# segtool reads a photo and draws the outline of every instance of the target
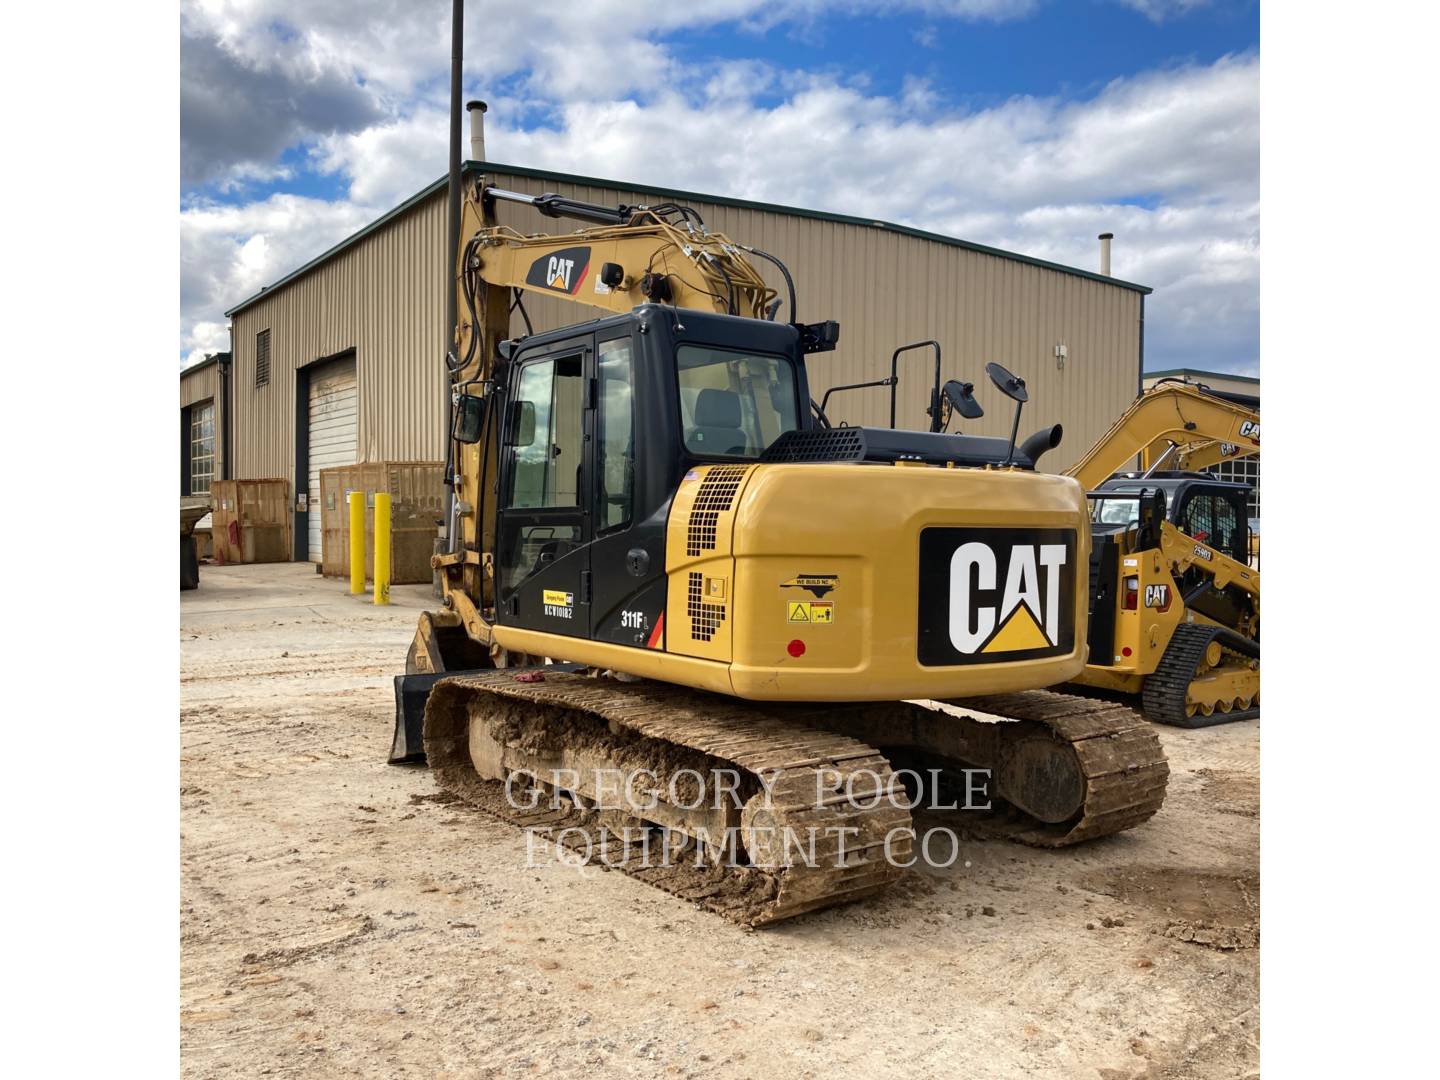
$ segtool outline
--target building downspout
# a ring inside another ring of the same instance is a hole
[[[231,454],[232,438],[231,433],[233,398],[233,376],[235,353],[234,322],[229,325],[229,359],[220,364],[221,428],[221,460],[220,479],[225,480],[233,479],[231,468]]]

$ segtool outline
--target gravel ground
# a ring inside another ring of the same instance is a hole
[[[1173,770],[1167,806],[1140,830],[1061,852],[1034,850],[999,840],[967,840],[954,868],[912,873],[883,898],[748,932],[616,873],[566,865],[510,827],[438,800],[426,770],[384,765],[392,728],[392,675],[401,670],[416,613],[429,604],[428,587],[395,587],[391,608],[377,608],[302,565],[203,567],[200,590],[181,595],[181,1046],[185,1076],[720,1076],[724,1077],[893,1076],[1235,1077],[1258,1074],[1259,721],[1199,731],[1161,730]]]

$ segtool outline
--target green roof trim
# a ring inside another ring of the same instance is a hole
[[[638,183],[632,183],[493,162],[465,161],[463,172],[480,172],[577,184],[617,191],[642,191],[669,199],[690,199],[721,206],[782,214],[827,222],[879,229],[1083,278],[1148,295],[1154,291],[1149,287],[1109,276],[912,227],[874,219]],[[272,292],[309,272],[395,220],[447,186],[449,177],[442,177],[399,205],[331,248],[225,312],[227,318],[252,305]]]
[[[1167,377],[1206,377],[1254,384],[1259,385],[1261,381],[1259,377],[1255,377],[1216,371],[1185,368],[1177,368],[1153,371],[1146,370],[1143,374],[1145,379]]]

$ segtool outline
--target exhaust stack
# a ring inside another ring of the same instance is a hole
[[[472,100],[465,105],[469,115],[470,129],[470,160],[481,162],[486,161],[485,150],[484,116],[488,108],[487,104],[480,100]]]
[[[1099,235],[1100,247],[1100,273],[1105,276],[1111,276],[1111,243],[1114,233],[1106,232]]]

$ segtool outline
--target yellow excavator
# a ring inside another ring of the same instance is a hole
[[[1219,462],[1259,454],[1261,417],[1247,406],[1204,388],[1166,379],[1139,396],[1104,437],[1067,472],[1089,490],[1092,503],[1092,545],[1090,555],[1089,663],[1074,681],[1086,687],[1139,696],[1147,719],[1186,728],[1258,717],[1260,693],[1260,573],[1252,561],[1246,485],[1224,481],[1202,471]],[[1138,454],[1143,471],[1119,473]]]
[[[696,210],[675,204],[610,207],[503,191],[476,175],[467,179],[455,270],[459,315],[450,355],[449,541],[435,558],[444,604],[421,617],[397,691],[392,763],[426,760],[447,792],[592,856],[598,835],[609,865],[751,926],[876,893],[919,854],[901,781],[970,782],[980,769],[1010,837],[1055,847],[1137,826],[1162,805],[1169,768],[1153,728],[1128,706],[1047,690],[1080,676],[1085,664],[1090,515],[1081,483],[1034,469],[1062,435],[1057,424],[1018,442],[1024,381],[992,363],[991,381],[1016,407],[1010,439],[943,433],[942,425],[983,412],[969,383],[939,383],[939,345],[918,343],[937,358],[929,432],[832,425],[810,395],[807,362],[836,347],[838,324],[798,322],[794,281],[779,259],[707,229]],[[511,338],[511,317],[535,294],[599,309],[596,320]],[[585,224],[571,235],[524,235],[496,223],[495,205],[507,200]],[[765,283],[751,259],[772,262],[787,285],[784,297]],[[629,777],[615,792],[602,777]]]

